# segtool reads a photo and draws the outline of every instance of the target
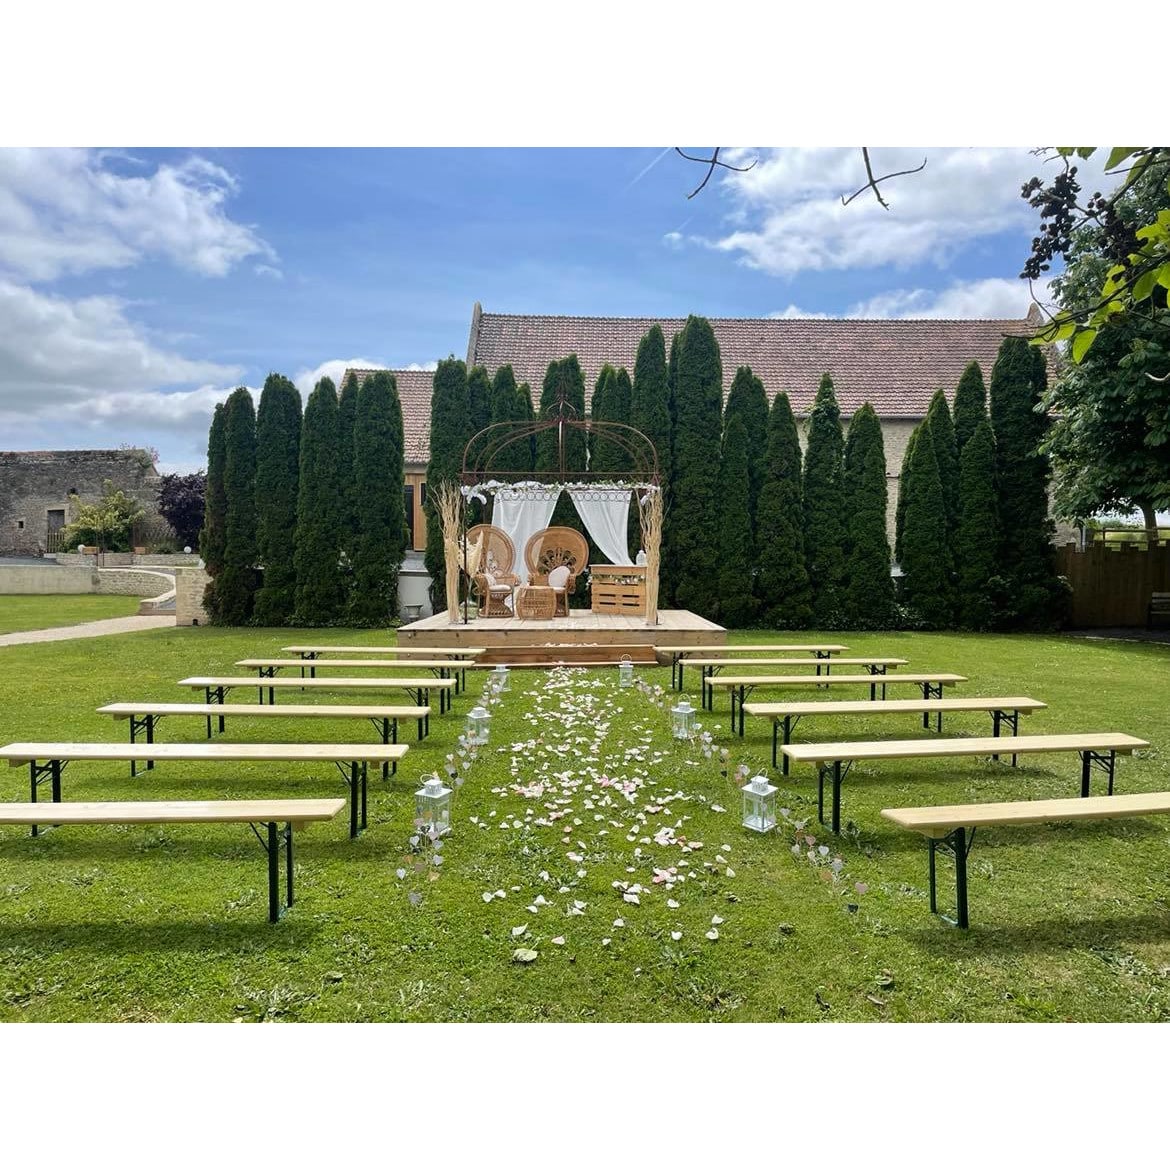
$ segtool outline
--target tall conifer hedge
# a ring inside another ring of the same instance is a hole
[[[262,583],[255,597],[254,620],[260,626],[278,626],[290,623],[295,603],[296,572],[294,562],[302,409],[300,392],[289,379],[274,373],[266,378],[260,399],[256,427],[257,458],[255,483],[257,554],[263,569]]]
[[[808,423],[808,440],[804,466],[803,499],[805,555],[810,585],[813,592],[813,622],[823,630],[838,625],[843,617],[841,591],[843,582],[845,530],[843,484],[843,439],[839,410],[831,377],[827,372],[822,378]]]
[[[956,446],[960,456],[963,448],[987,413],[985,385],[981,368],[977,362],[972,361],[965,369],[959,381],[954,399],[953,420]]]
[[[881,425],[871,405],[866,402],[850,419],[844,454],[844,507],[847,529],[845,576],[843,606],[846,622],[852,629],[888,629],[894,623],[894,594],[886,523],[887,513],[886,467]]]
[[[430,458],[427,469],[427,539],[424,563],[431,578],[430,597],[432,608],[435,613],[446,608],[445,561],[441,524],[433,500],[441,484],[458,481],[465,447],[470,437],[470,417],[466,366],[464,362],[452,356],[438,363],[433,380],[430,432]]]
[[[724,434],[718,485],[718,496],[723,518],[718,534],[717,615],[720,622],[734,629],[752,625],[757,610],[753,590],[755,565],[749,514],[750,486],[747,433],[741,417],[733,415]]]
[[[203,603],[210,616],[219,611],[214,595],[216,579],[222,570],[226,537],[226,496],[224,480],[226,453],[226,403],[219,403],[215,407],[209,432],[207,474],[205,493],[204,524],[200,536],[199,546],[200,554],[210,579],[205,590]]]
[[[247,624],[252,617],[254,596],[257,584],[256,514],[255,507],[256,445],[256,419],[251,393],[242,386],[230,395],[225,405],[225,439],[224,486],[226,503],[223,569],[216,580],[214,621],[222,625],[237,626]]]
[[[342,551],[347,564],[347,588],[351,581],[352,573],[352,560],[355,553],[355,543],[360,514],[360,508],[356,493],[354,454],[354,432],[359,384],[356,375],[351,372],[344,380],[339,397],[338,414],[338,465],[341,488],[340,534]]]
[[[996,601],[993,583],[998,573],[997,558],[999,527],[995,473],[995,443],[989,420],[984,416],[964,445],[960,463],[959,521],[954,545],[958,590],[958,619],[962,628],[978,631],[992,629],[996,619]]]
[[[744,425],[749,473],[749,517],[753,535],[759,494],[766,474],[769,408],[764,385],[748,366],[739,366],[729,390],[724,417],[724,429],[725,433],[732,419],[738,417]]]
[[[927,628],[941,629],[949,627],[953,620],[954,607],[951,580],[952,564],[943,491],[930,428],[925,421],[918,428],[903,489],[905,493],[905,514],[902,544],[902,597],[916,622]]]
[[[942,488],[944,504],[947,511],[949,537],[953,537],[953,533],[958,521],[958,492],[959,470],[958,453],[950,410],[944,393],[940,388],[933,396],[927,411],[926,422],[930,430]]]

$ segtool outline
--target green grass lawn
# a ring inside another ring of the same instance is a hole
[[[139,602],[137,597],[114,595],[68,595],[0,595],[0,634],[5,634],[66,626],[104,619],[131,616],[137,613]]]
[[[673,746],[668,715],[641,691],[616,689],[616,670],[512,672],[511,690],[493,710],[492,744],[466,767],[440,863],[410,852],[414,792],[423,773],[443,768],[481,684],[472,684],[420,745],[406,726],[409,754],[390,784],[371,777],[370,828],[349,841],[345,814],[298,836],[296,905],[276,927],[266,923],[265,858],[246,826],[59,828],[33,840],[24,829],[0,828],[0,1019],[11,1020],[1030,1020],[1160,1020],[1170,1015],[1170,823],[1159,818],[979,831],[969,862],[972,930],[960,933],[928,913],[926,844],[880,818],[882,807],[1076,795],[1080,764],[1075,754],[1024,758],[1019,768],[977,759],[860,763],[844,782],[844,814],[855,827],[836,839],[817,823],[812,769],[779,779],[781,802],[804,827],[762,837],[739,827],[736,782],[697,746]],[[1069,638],[850,633],[838,637],[857,653],[903,655],[915,669],[955,670],[971,679],[950,694],[1029,695],[1051,706],[1021,720],[1021,733],[1122,730],[1151,741],[1151,749],[1118,762],[1118,792],[1170,790],[1164,745],[1170,742],[1170,647]],[[307,638],[305,631],[187,629],[0,649],[2,740],[119,740],[128,730],[93,709],[114,700],[193,698],[173,684],[184,675],[237,671],[233,660]],[[66,800],[345,795],[336,771],[305,766],[163,764],[131,781],[126,765],[71,764],[63,774]],[[238,720],[226,725],[232,740],[372,739],[374,729],[351,721]],[[809,720],[795,740],[928,736],[912,717]],[[770,728],[749,718],[745,739],[729,735],[725,693],[706,722],[735,765],[767,766]],[[948,716],[947,735],[989,735],[988,715]],[[160,740],[201,739],[201,719],[164,720]],[[383,643],[393,635],[330,630],[320,641]],[[7,770],[7,800],[27,800],[27,768]],[[638,669],[671,703],[670,669]],[[952,869],[940,862],[941,898],[953,896]],[[823,641],[825,634],[773,635],[776,640]],[[512,959],[520,946],[539,954],[528,966]],[[687,690],[697,706],[697,672],[690,671]],[[813,687],[790,698],[826,698]]]

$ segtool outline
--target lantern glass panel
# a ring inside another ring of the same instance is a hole
[[[477,706],[468,713],[466,725],[466,733],[469,744],[482,745],[489,743],[489,730],[491,715],[484,707]]]
[[[423,788],[416,792],[416,819],[424,830],[434,828],[441,835],[450,831],[451,790],[443,785],[436,773],[426,778]]]
[[[743,796],[743,826],[758,832],[768,832],[776,827],[776,788],[770,784],[765,776],[757,776],[741,789]]]

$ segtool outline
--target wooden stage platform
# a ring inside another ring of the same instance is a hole
[[[656,645],[692,645],[697,648],[724,646],[728,632],[721,626],[688,611],[659,610],[657,625],[648,625],[644,618],[574,609],[570,616],[546,620],[524,620],[513,618],[478,618],[467,623],[451,622],[445,612],[399,627],[398,644],[415,648],[484,647],[487,652],[480,661],[487,663],[503,662],[538,665],[554,663],[613,663],[627,652],[636,661],[649,661]]]

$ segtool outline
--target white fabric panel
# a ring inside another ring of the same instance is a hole
[[[632,493],[628,488],[571,488],[569,493],[580,516],[593,540],[612,565],[627,566],[632,564],[628,549],[628,517]]]
[[[512,541],[515,549],[515,560],[513,571],[525,585],[529,582],[529,572],[523,555],[528,541],[535,533],[548,526],[561,491],[557,485],[518,484],[513,487],[500,487],[495,494],[492,523],[506,533]]]

